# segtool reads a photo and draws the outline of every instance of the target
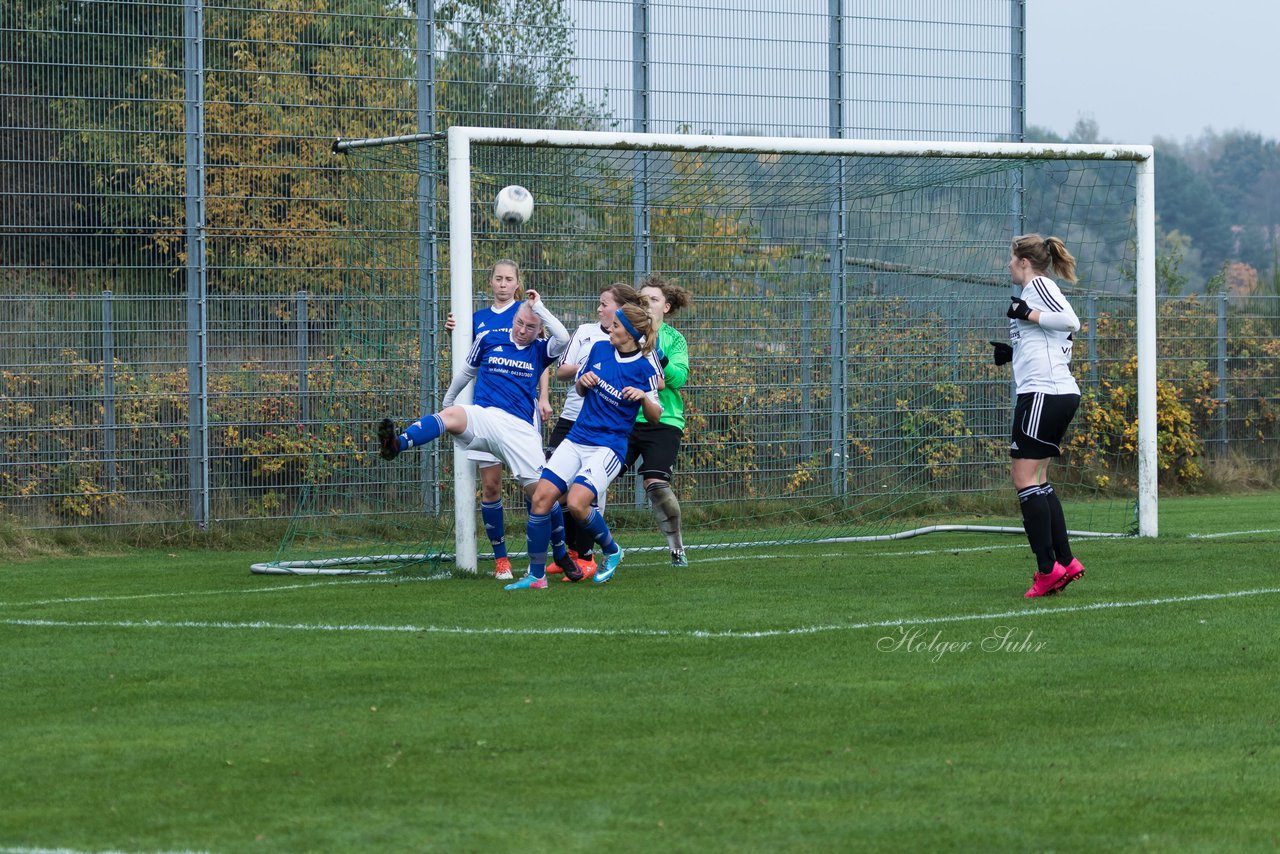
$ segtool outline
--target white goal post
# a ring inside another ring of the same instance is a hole
[[[934,141],[878,141],[819,138],[793,138],[454,127],[447,131],[451,309],[458,323],[452,333],[453,369],[460,367],[472,340],[472,147],[477,145],[609,149],[637,151],[703,152],[933,158],[1112,161],[1132,161],[1136,169],[1135,225],[1136,229],[1136,299],[1138,424],[1137,471],[1137,534],[1149,537],[1158,536],[1157,495],[1156,352],[1154,149],[1147,145],[1056,144]],[[456,563],[460,570],[475,570],[477,563],[475,509],[469,501],[455,501]],[[474,495],[475,477],[471,465],[455,465],[456,495]],[[346,147],[417,141],[430,137],[409,136],[343,142]]]

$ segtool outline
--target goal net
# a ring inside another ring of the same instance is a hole
[[[446,149],[437,138],[415,137],[339,142],[361,193],[350,215],[367,226],[345,300],[353,312],[379,311],[379,358],[396,363],[368,423],[386,413],[402,423],[432,409],[470,338],[470,311],[487,303],[486,274],[494,260],[512,257],[569,329],[594,319],[597,295],[608,285],[657,271],[692,292],[693,304],[668,320],[688,339],[693,369],[683,390],[687,423],[673,484],[683,508],[685,544],[694,551],[765,544],[905,537],[940,530],[1022,534],[1006,455],[1014,394],[1008,366],[994,366],[990,341],[1008,341],[1009,239],[1027,231],[1060,236],[1079,261],[1078,284],[1061,283],[1084,325],[1075,336],[1073,370],[1084,394],[1062,458],[1050,471],[1076,536],[1155,533],[1155,421],[1154,340],[1154,275],[1151,152],[1148,147],[880,142],[453,128]],[[451,559],[471,570],[489,542],[476,539],[475,474],[443,445],[411,460],[382,465],[369,439],[359,466],[379,466],[381,490],[420,497],[403,523],[452,526]],[[610,524],[629,551],[666,549],[631,475],[624,474],[610,490]],[[496,192],[508,183],[526,186],[537,200],[531,220],[519,228],[498,223],[491,206]],[[514,490],[505,502],[512,550],[523,545],[523,502]],[[449,308],[460,321],[450,341],[438,326]],[[392,297],[397,311],[385,313],[368,294]],[[562,403],[564,386],[552,384],[553,407]]]

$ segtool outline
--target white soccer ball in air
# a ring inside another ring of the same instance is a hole
[[[494,205],[495,213],[499,220],[505,224],[512,225],[521,225],[529,219],[533,211],[534,203],[532,194],[524,187],[517,185],[510,185],[501,189],[496,196]]]

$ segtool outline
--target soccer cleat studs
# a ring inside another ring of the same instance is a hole
[[[398,432],[393,421],[385,417],[379,424],[377,432],[379,444],[379,453],[382,458],[389,461],[395,459],[400,452]]]
[[[1064,580],[1067,576],[1067,570],[1059,564],[1055,563],[1050,572],[1046,573],[1037,572],[1034,577],[1032,586],[1024,594],[1024,598],[1032,598],[1052,595],[1058,592],[1065,584]]]

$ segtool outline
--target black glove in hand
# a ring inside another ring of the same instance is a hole
[[[994,364],[998,366],[1006,364],[1012,361],[1013,355],[1012,346],[1006,343],[992,340],[988,342],[994,347],[993,358]]]
[[[1028,321],[1031,310],[1027,302],[1017,297],[1011,297],[1011,303],[1006,313],[1007,318],[1022,320]]]

